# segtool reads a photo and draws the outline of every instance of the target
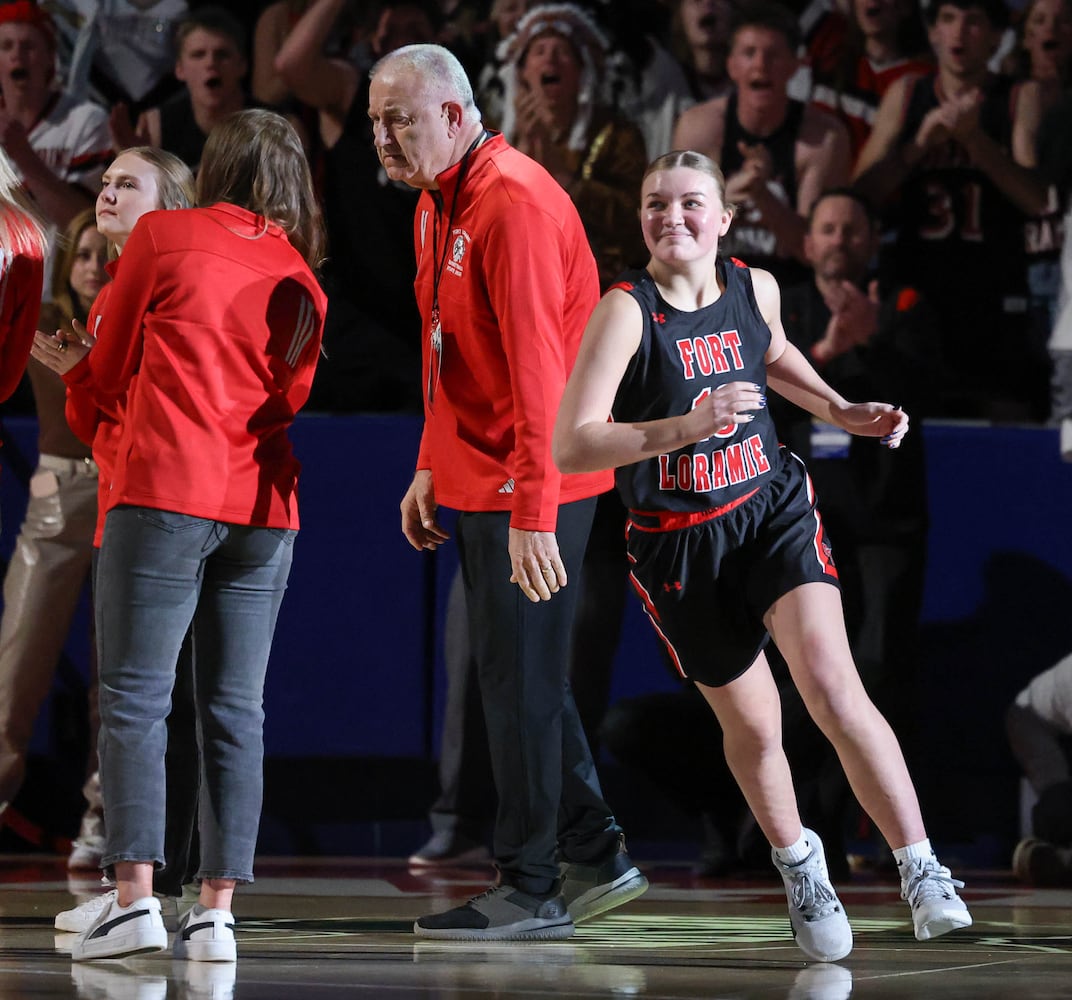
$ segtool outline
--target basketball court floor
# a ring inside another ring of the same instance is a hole
[[[320,1000],[324,998],[529,998],[640,997],[757,1000],[823,1000],[911,998],[942,1000],[1043,1000],[1072,997],[1072,890],[1034,889],[1016,884],[1007,872],[962,873],[975,926],[922,945],[913,938],[908,911],[891,879],[858,875],[838,888],[855,930],[855,951],[838,965],[810,963],[791,941],[783,891],[773,869],[769,879],[695,879],[686,864],[639,861],[652,883],[646,896],[579,927],[567,942],[483,944],[425,942],[411,935],[413,919],[483,891],[492,876],[491,869],[444,869],[428,874],[412,873],[401,860],[267,858],[259,861],[257,882],[236,896],[239,952],[238,965],[176,962],[168,954],[74,965],[68,955],[73,936],[53,931],[53,915],[97,887],[92,879],[69,878],[61,858],[13,855],[0,858],[0,999],[83,998],[97,1000],[231,1000]]]

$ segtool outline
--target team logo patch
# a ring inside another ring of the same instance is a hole
[[[463,229],[453,229],[450,255],[450,259],[447,264],[447,270],[456,276],[461,277],[464,272],[464,262],[471,239],[470,235]]]

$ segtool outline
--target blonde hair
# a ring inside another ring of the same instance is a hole
[[[280,226],[310,267],[317,267],[323,260],[324,226],[306,155],[297,132],[283,116],[265,109],[244,109],[229,116],[213,128],[205,144],[197,180],[197,205],[205,206],[218,202],[227,202],[249,210]]]
[[[680,167],[696,170],[709,175],[714,179],[720,200],[723,202],[723,207],[729,211],[735,211],[736,206],[725,202],[725,178],[718,164],[705,154],[689,150],[674,150],[661,155],[650,163],[643,174],[642,183],[653,173]]]
[[[46,226],[26,191],[5,151],[0,145],[0,249],[18,255],[43,257],[47,246],[47,235]]]
[[[157,183],[157,210],[183,209],[192,207],[195,202],[195,183],[193,173],[187,164],[176,155],[158,147],[148,146],[134,146],[121,150],[116,157],[129,154],[136,156],[154,169]],[[119,256],[119,248],[109,239],[109,258],[113,260]]]
[[[176,155],[161,148],[150,146],[135,146],[122,150],[119,155],[135,155],[154,168],[156,173],[159,209],[168,210],[193,207],[195,201],[195,184],[192,172],[187,164]]]

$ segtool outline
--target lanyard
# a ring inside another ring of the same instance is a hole
[[[471,144],[463,155],[449,209],[441,253],[437,253],[439,246],[439,220],[442,206],[437,204],[433,222],[432,248],[433,256],[433,297],[430,334],[431,354],[429,358],[427,389],[427,402],[431,411],[442,368],[442,334],[438,291],[446,260],[450,250],[453,225],[458,198],[469,168],[471,155],[490,133],[485,129]]]

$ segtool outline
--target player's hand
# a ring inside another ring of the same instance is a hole
[[[870,402],[858,404],[850,404],[833,412],[833,422],[844,430],[855,435],[881,438],[882,444],[891,449],[898,448],[909,428],[909,415],[898,406],[885,403]]]
[[[741,381],[721,385],[697,401],[692,411],[684,418],[692,423],[688,436],[695,441],[702,441],[717,433],[729,430],[739,424],[752,422],[755,412],[766,407],[766,397],[764,391],[754,383]]]

